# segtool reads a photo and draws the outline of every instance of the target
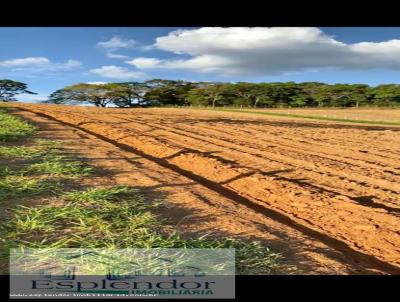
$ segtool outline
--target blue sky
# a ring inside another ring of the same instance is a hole
[[[141,81],[154,78],[179,79],[194,81],[252,81],[256,82],[295,81],[317,81],[331,83],[366,83],[371,85],[400,82],[400,28],[233,28],[154,28],[150,27],[114,28],[76,28],[0,28],[1,49],[0,54],[0,79],[6,78],[27,83],[29,88],[39,94],[35,96],[20,96],[19,100],[30,101],[44,99],[54,90],[79,82],[104,82]]]

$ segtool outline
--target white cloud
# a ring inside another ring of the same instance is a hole
[[[42,65],[51,64],[50,60],[44,57],[28,57],[24,58],[19,58],[2,61],[0,61],[0,66],[3,67],[14,67],[23,66]]]
[[[87,84],[98,85],[108,84],[108,82],[95,81],[93,82],[86,82]]]
[[[74,60],[68,60],[67,62],[63,63],[55,63],[48,69],[55,70],[69,70],[81,67],[82,65],[82,63],[78,61]]]
[[[132,65],[140,69],[151,68],[159,66],[161,62],[163,61],[155,58],[149,58],[139,57],[129,61],[125,61],[125,63]]]
[[[98,42],[97,45],[100,47],[108,49],[128,48],[131,48],[135,46],[137,44],[136,41],[132,40],[127,40],[122,38],[118,36],[115,36],[113,37],[107,41],[102,42]]]
[[[371,69],[375,68],[400,69],[400,40],[393,40],[382,42],[365,42],[350,44],[343,43],[326,34],[318,28],[294,27],[286,28],[282,27],[272,28],[221,28],[213,27],[190,30],[179,30],[171,32],[166,36],[158,37],[153,46],[158,49],[174,53],[179,56],[173,59],[144,58],[140,57],[125,62],[140,69],[183,69],[197,72],[216,73],[226,75],[266,75],[313,70],[320,70],[326,68],[353,69]],[[181,60],[180,55],[185,55]]]
[[[82,64],[81,62],[76,60],[71,60],[71,59],[64,63],[59,63],[54,66],[58,66],[59,68],[68,69],[78,68],[78,67],[82,66]]]
[[[130,57],[125,55],[113,53],[111,52],[107,52],[106,55],[108,58],[115,59],[122,59],[127,60],[125,59],[130,59]]]
[[[153,45],[142,45],[144,46],[140,46],[139,49],[143,51],[147,51],[154,50],[157,48]]]
[[[103,77],[110,78],[119,79],[140,78],[145,76],[145,73],[138,71],[132,71],[127,68],[111,65],[109,66],[103,66],[99,68],[93,69],[90,70],[90,73],[98,75]]]
[[[0,62],[0,67],[4,68],[10,71],[11,73],[16,72],[24,72],[26,76],[34,75],[38,73],[49,72],[64,71],[71,70],[81,67],[82,63],[76,60],[68,60],[65,62],[53,62],[47,58],[43,57],[28,57],[24,58],[18,58],[6,60]]]

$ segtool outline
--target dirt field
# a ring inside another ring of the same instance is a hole
[[[297,266],[300,273],[361,274],[379,273],[400,274],[400,127],[350,124],[235,113],[177,109],[101,109],[86,107],[47,105],[14,104],[16,113],[47,128],[49,135],[64,135],[79,152],[93,158],[99,165],[118,172],[119,181],[166,192],[172,205],[178,208],[176,215],[185,221],[177,221],[190,232],[216,232],[260,239],[283,251],[289,263]],[[172,207],[170,215],[175,215]]]
[[[302,115],[306,115],[323,117],[356,120],[380,121],[393,122],[400,122],[400,109],[383,109],[355,108],[337,109],[333,109],[325,108],[321,109],[315,108],[310,109],[258,109],[261,111],[265,111],[275,113],[295,114]]]

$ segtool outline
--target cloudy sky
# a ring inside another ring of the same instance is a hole
[[[0,28],[0,79],[7,78],[27,83],[31,90],[40,93],[36,96],[20,96],[21,100],[29,101],[45,99],[52,91],[74,83],[83,82],[95,83],[125,81],[141,81],[152,78],[181,79],[191,81],[245,81],[258,82],[281,81],[318,81],[332,83],[366,83],[371,85],[400,82],[400,28],[309,28],[303,27],[277,28],[159,28],[150,27],[146,28]]]

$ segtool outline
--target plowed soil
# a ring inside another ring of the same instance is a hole
[[[110,169],[123,168],[124,173],[119,175],[121,181],[160,190],[168,194],[171,205],[180,206],[175,216],[186,219],[178,224],[187,227],[188,232],[219,232],[263,240],[284,253],[289,263],[298,266],[298,273],[333,274],[400,274],[400,127],[368,125],[306,120],[248,114],[180,109],[124,109],[47,105],[13,104],[16,113],[37,123],[53,122],[48,132],[54,134],[53,128],[68,129],[84,141],[77,143],[77,137],[70,137],[71,145],[88,157],[97,153],[97,163]],[[121,154],[120,161],[116,161],[113,154]],[[175,215],[172,209],[169,215]]]
[[[302,108],[296,109],[290,108],[292,109],[257,109],[257,111],[274,113],[293,114],[314,116],[332,118],[360,120],[391,122],[395,122],[400,123],[400,109],[395,109],[383,108],[379,109],[363,108],[348,108],[344,109],[324,108],[306,108],[308,109]],[[245,111],[247,109],[242,109]]]

